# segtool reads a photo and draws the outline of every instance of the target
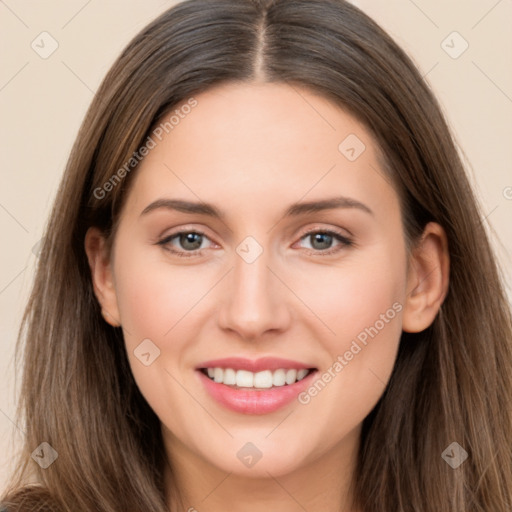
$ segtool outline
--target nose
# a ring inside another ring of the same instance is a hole
[[[264,251],[257,260],[249,263],[235,253],[234,269],[226,277],[226,282],[222,291],[224,295],[218,315],[219,328],[237,333],[242,339],[253,340],[260,339],[267,332],[281,332],[289,328],[291,316],[285,287],[275,274],[275,270],[270,268],[268,254]]]

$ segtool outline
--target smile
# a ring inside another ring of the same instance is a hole
[[[317,368],[295,361],[286,360],[278,358],[263,358],[255,361],[241,358],[227,358],[204,362],[195,369],[208,395],[223,407],[235,412],[245,414],[267,414],[278,410],[293,402],[297,395],[310,385]]]

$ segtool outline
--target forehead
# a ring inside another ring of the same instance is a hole
[[[283,84],[244,84],[223,84],[195,96],[192,101],[186,101],[162,118],[157,137],[153,136],[155,145],[140,164],[131,187],[129,202],[142,210],[147,202],[165,195],[217,203],[221,206],[244,207],[257,204],[260,210],[284,203],[293,203],[306,196],[310,199],[332,195],[354,195],[367,202],[372,197],[391,197],[395,194],[380,172],[378,149],[371,135],[360,122],[329,100],[305,88]],[[181,108],[187,104],[195,105],[190,108]]]

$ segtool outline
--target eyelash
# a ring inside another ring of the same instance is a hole
[[[201,255],[204,249],[200,249],[193,251],[177,251],[171,248],[168,244],[174,239],[179,236],[183,234],[196,234],[208,238],[208,237],[204,232],[197,230],[183,230],[174,233],[157,242],[157,245],[163,246],[165,250],[166,250],[179,257],[190,257],[197,256]]]
[[[331,229],[314,229],[305,233],[301,236],[299,240],[302,240],[314,234],[324,234],[329,235],[339,242],[339,245],[330,248],[322,251],[320,250],[315,250],[307,249],[307,254],[315,256],[327,256],[338,253],[340,251],[344,248],[350,247],[354,245],[354,241],[341,233]]]
[[[350,247],[354,245],[354,241],[349,238],[334,230],[325,229],[325,230],[314,229],[307,232],[302,235],[299,240],[302,240],[314,234],[324,234],[332,236],[340,243],[340,245],[324,250],[307,250],[308,255],[321,256],[327,256],[336,253],[345,247]],[[157,242],[157,245],[164,247],[164,249],[179,257],[189,257],[200,256],[205,249],[197,249],[194,251],[177,251],[170,248],[169,243],[174,239],[183,234],[196,234],[206,238],[209,238],[204,232],[197,230],[183,230],[174,233]]]

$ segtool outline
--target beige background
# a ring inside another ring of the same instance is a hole
[[[15,385],[13,367],[14,342],[23,307],[28,296],[36,258],[32,249],[41,237],[45,222],[78,127],[97,87],[114,59],[132,36],[157,15],[176,2],[151,0],[68,0],[39,2],[23,0],[0,0],[0,39],[2,47],[2,65],[0,71],[0,101],[2,154],[0,198],[0,224],[2,247],[0,263],[0,376],[0,491],[4,486],[13,451],[23,435],[23,426],[14,424]],[[471,164],[470,173],[482,202],[487,224],[496,231],[495,243],[505,270],[509,297],[512,278],[512,168],[512,68],[510,64],[512,45],[512,0],[497,0],[359,0],[354,2],[379,22],[410,53],[438,96],[464,153]],[[30,46],[34,40],[40,52],[51,48],[50,36],[39,36],[45,30],[58,42],[58,49],[45,60]],[[466,46],[470,46],[457,58],[452,58]]]

